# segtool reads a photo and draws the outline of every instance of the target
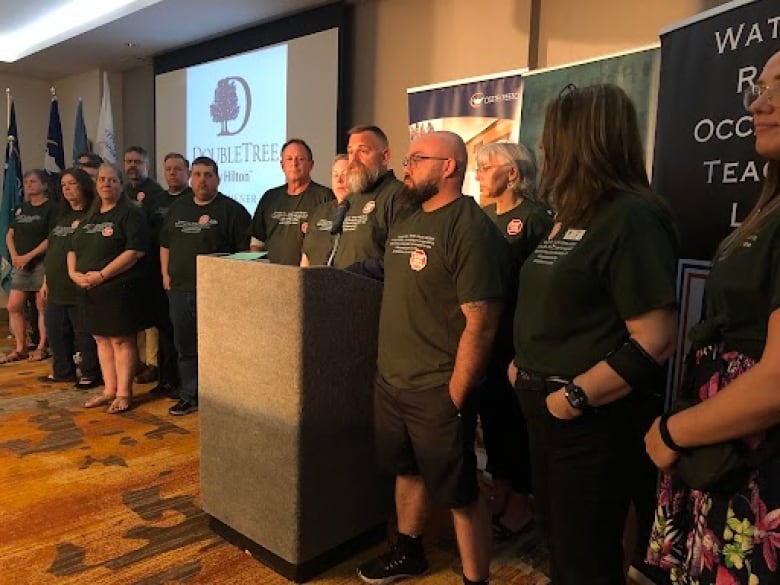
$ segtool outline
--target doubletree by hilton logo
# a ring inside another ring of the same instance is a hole
[[[249,120],[252,104],[251,92],[248,84],[244,78],[236,76],[231,76],[219,80],[214,93],[214,100],[210,107],[211,120],[221,125],[218,136],[230,136],[238,134],[244,129]],[[239,104],[239,100],[236,83],[241,86],[244,96],[243,118],[241,124],[235,131],[228,128],[228,123],[239,118],[242,108]]]

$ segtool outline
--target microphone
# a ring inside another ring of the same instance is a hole
[[[330,234],[333,235],[341,234],[343,231],[343,224],[347,213],[350,207],[350,202],[347,200],[343,200],[338,206],[330,231]]]

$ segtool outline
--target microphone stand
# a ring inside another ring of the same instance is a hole
[[[333,247],[326,262],[326,266],[331,267],[335,257],[338,247],[342,233],[340,230],[335,236],[334,243]]]

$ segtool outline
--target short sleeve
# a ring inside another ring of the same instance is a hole
[[[231,236],[231,242],[236,252],[249,249],[249,227],[252,220],[247,210],[237,202],[234,206],[234,212],[230,214],[231,220],[230,230]]]
[[[495,225],[485,216],[473,226],[459,226],[453,258],[455,285],[459,304],[492,299],[500,300],[505,298],[508,284],[509,260],[508,247]]]
[[[127,212],[125,223],[126,237],[125,250],[135,250],[143,252],[149,252],[150,246],[150,233],[148,224],[142,211],[138,208],[130,207]]]
[[[676,284],[677,242],[675,229],[670,218],[666,218],[653,202],[639,200],[627,206],[626,213],[615,222],[619,235],[613,244],[609,260],[608,273],[608,287],[620,317],[625,320],[641,315],[649,311],[676,304]]]
[[[263,242],[267,241],[267,227],[265,221],[265,210],[268,200],[271,196],[272,191],[266,191],[258,203],[254,216],[251,219],[251,231],[249,232],[250,236],[255,238]]]

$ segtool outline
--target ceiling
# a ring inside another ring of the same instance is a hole
[[[12,63],[0,63],[0,73],[20,75],[52,81],[98,68],[113,70],[129,69],[150,61],[154,55],[195,43],[329,3],[334,0],[139,0],[141,8],[32,54]],[[0,35],[29,25],[44,10],[65,6],[72,0],[0,0]]]

